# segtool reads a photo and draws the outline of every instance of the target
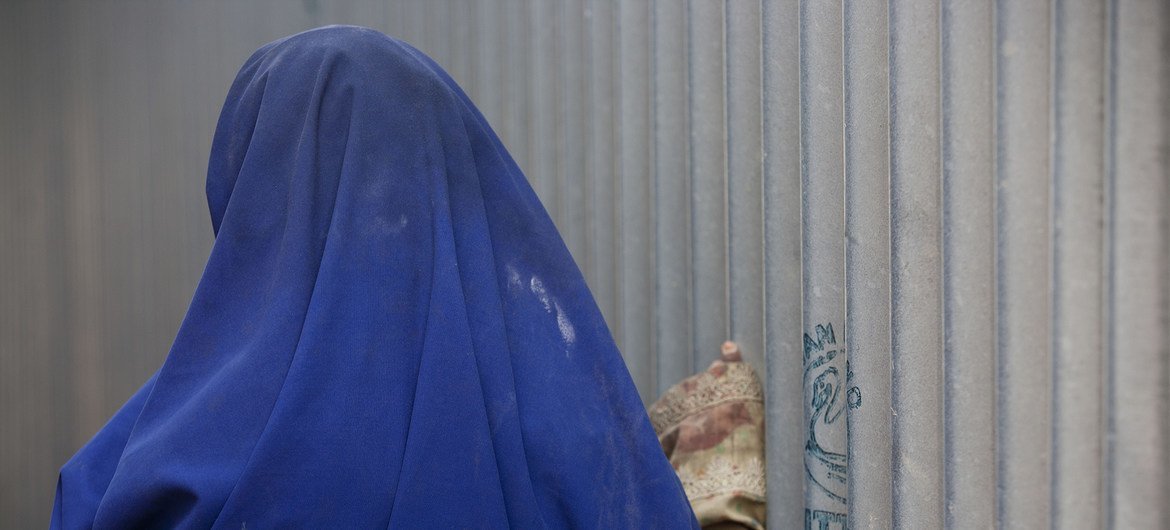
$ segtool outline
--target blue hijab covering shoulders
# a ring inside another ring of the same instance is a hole
[[[333,26],[304,32],[263,46],[246,62],[231,87],[214,136],[206,190],[216,239],[202,278],[164,365],[60,471],[52,528],[433,528],[698,528],[682,488],[661,450],[622,359],[578,269],[532,189],[479,112],[446,73],[421,52],[371,29]]]

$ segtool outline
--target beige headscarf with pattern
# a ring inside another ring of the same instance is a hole
[[[687,378],[669,389],[649,410],[649,415],[664,450],[680,478],[700,524],[705,528],[742,528],[763,529],[765,520],[764,401],[761,384],[752,366],[744,361],[737,345],[730,341],[723,344],[721,357],[705,371]]]

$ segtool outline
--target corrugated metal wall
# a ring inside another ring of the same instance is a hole
[[[768,380],[769,517],[774,527],[854,527],[1166,528],[1170,523],[1170,409],[1167,404],[1170,313],[1170,73],[1167,60],[1170,7],[1157,0],[798,2],[748,0],[268,2],[4,2],[0,9],[0,424],[0,527],[23,528],[45,524],[57,468],[162,361],[212,242],[201,189],[217,109],[236,69],[255,47],[279,36],[329,22],[374,26],[418,45],[448,68],[479,105],[534,184],[586,275],[647,401],[714,358],[721,340],[737,339]]]

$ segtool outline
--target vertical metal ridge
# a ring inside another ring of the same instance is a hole
[[[891,350],[896,353],[891,360],[891,390],[893,410],[893,517],[895,526],[938,527],[943,524],[943,412],[940,400],[943,380],[942,293],[940,234],[941,192],[939,138],[940,87],[927,81],[939,82],[939,16],[937,3],[894,0],[890,8],[890,178]]]
[[[611,232],[606,235],[606,244],[613,248],[608,250],[612,255],[611,259],[613,300],[613,312],[614,316],[611,327],[619,348],[622,347],[624,335],[624,322],[622,318],[622,279],[620,241],[622,231],[621,216],[621,180],[623,165],[621,158],[622,148],[619,134],[622,115],[621,48],[622,50],[620,0],[612,0],[610,18],[612,19],[611,36],[613,43],[611,52],[612,86],[612,108],[613,114],[609,138],[613,139],[612,148],[613,166],[612,173],[608,176],[611,194],[605,198],[611,202],[612,212],[607,212],[610,216]]]
[[[1049,166],[1048,170],[1049,198],[1049,232],[1051,240],[1049,250],[1049,348],[1050,354],[1048,367],[1051,384],[1049,390],[1050,414],[1049,439],[1052,464],[1049,469],[1049,521],[1054,528],[1061,513],[1058,494],[1062,472],[1060,468],[1061,440],[1059,436],[1061,405],[1058,400],[1059,386],[1062,381],[1057,359],[1064,352],[1057,340],[1062,328],[1060,321],[1062,314],[1060,303],[1062,299],[1058,290],[1062,269],[1058,254],[1063,250],[1058,216],[1063,202],[1058,189],[1058,180],[1061,176],[1060,157],[1062,153],[1059,128],[1061,115],[1061,78],[1063,67],[1060,54],[1060,48],[1063,26],[1062,12],[1058,1],[1049,1],[1050,30],[1049,35]]]
[[[720,32],[722,99],[722,132],[721,145],[723,149],[723,226],[725,230],[723,237],[723,269],[725,276],[723,280],[724,292],[724,306],[727,311],[723,336],[728,339],[734,338],[733,332],[737,315],[732,299],[734,295],[732,281],[733,274],[731,262],[733,228],[732,223],[732,163],[731,150],[732,124],[731,113],[733,105],[731,71],[732,56],[729,50],[733,36],[730,30],[731,0],[720,0],[722,14]]]
[[[580,29],[581,33],[582,105],[584,109],[592,109],[592,111],[583,111],[581,136],[582,160],[581,190],[583,194],[581,207],[582,235],[582,255],[577,260],[587,284],[593,288],[598,284],[596,269],[597,244],[593,237],[594,217],[594,187],[596,162],[595,158],[594,117],[596,113],[595,97],[594,52],[594,16],[592,0],[580,0],[581,12]]]
[[[426,2],[421,8],[422,14],[422,27],[424,34],[422,45],[434,59],[437,63],[450,65],[452,60],[446,43],[447,39],[443,38],[447,32],[437,30],[440,23],[439,8],[444,0]],[[318,26],[321,22],[314,21]]]
[[[622,52],[624,40],[622,33],[625,26],[623,19],[623,1],[614,0],[612,38],[614,43],[613,72],[614,119],[611,134],[615,140],[613,157],[614,169],[612,176],[613,231],[610,235],[614,256],[613,271],[615,319],[611,325],[616,343],[621,351],[635,383],[639,383],[639,366],[628,366],[638,363],[638,359],[630,359],[631,352],[626,348],[624,295],[625,277],[623,264],[624,252],[622,235],[624,231],[624,210],[623,206],[625,161],[624,160],[625,151],[621,134],[627,100],[625,92],[624,76],[627,69],[622,64]]]
[[[644,401],[648,403],[656,397],[653,353],[650,347],[653,316],[653,282],[650,276],[654,244],[651,226],[653,209],[646,206],[653,199],[648,188],[653,149],[647,134],[649,123],[649,39],[646,30],[650,7],[633,2],[619,2],[617,41],[622,52],[618,59],[620,89],[618,94],[620,111],[617,134],[620,141],[618,161],[620,165],[617,201],[619,205],[618,219],[619,290],[622,348]]]
[[[450,67],[449,72],[466,92],[474,93],[478,87],[477,81],[471,59],[475,53],[475,48],[472,44],[479,40],[478,35],[479,25],[470,22],[470,17],[462,17],[459,2],[455,0],[446,0],[445,5],[446,11],[443,18],[447,20],[455,20],[454,29],[447,34],[450,51]]]
[[[941,26],[942,184],[944,214],[942,220],[944,283],[944,421],[946,526],[968,523],[974,527],[991,527],[996,519],[995,460],[995,424],[994,213],[994,143],[993,88],[993,7],[982,3],[944,2],[941,7]]]
[[[568,32],[563,23],[562,13],[565,9],[562,2],[543,7],[543,20],[535,25],[546,27],[547,33],[542,33],[542,40],[548,49],[544,54],[544,76],[549,77],[545,87],[547,102],[548,137],[544,140],[547,152],[543,154],[545,167],[548,172],[547,194],[555,212],[556,226],[566,247],[571,249],[568,236],[572,230],[565,217],[564,174],[564,143],[566,106],[564,100],[565,75],[561,67],[564,63],[564,48],[563,41]]]
[[[725,150],[724,123],[722,9],[721,3],[698,0],[688,0],[688,72],[690,87],[688,109],[690,124],[691,223],[693,270],[692,280],[693,300],[694,365],[701,368],[713,359],[721,342],[727,339],[725,243]]]
[[[646,108],[644,114],[646,135],[643,140],[646,144],[647,160],[645,164],[643,193],[645,197],[643,207],[643,213],[649,220],[646,235],[649,242],[643,245],[649,255],[644,268],[643,286],[649,292],[644,301],[648,307],[648,313],[644,321],[647,347],[650,353],[650,377],[647,403],[652,403],[670,384],[662,385],[660,351],[655,330],[660,310],[657,301],[659,284],[655,281],[658,264],[658,218],[657,197],[654,178],[657,157],[656,100],[655,88],[656,74],[654,67],[657,48],[654,29],[655,25],[655,6],[651,4],[646,6],[644,27],[646,51],[643,70],[646,96],[643,102]]]
[[[505,92],[504,112],[505,118],[501,133],[505,145],[524,174],[531,181],[532,163],[530,156],[531,129],[527,124],[527,110],[531,95],[528,81],[531,74],[530,62],[531,56],[530,47],[525,44],[530,28],[530,12],[525,9],[526,3],[521,0],[510,0],[505,7],[506,11],[504,33],[507,39],[505,47],[509,52],[505,54],[507,63],[507,74],[501,81],[508,88]]]
[[[853,528],[889,528],[893,526],[891,417],[890,310],[890,185],[889,85],[888,54],[889,30],[888,5],[881,3],[846,0],[843,5],[844,174],[845,226],[845,335],[848,339],[848,367],[843,388],[847,402],[849,475],[848,480],[848,509]]]
[[[620,337],[614,276],[616,266],[613,249],[615,211],[613,201],[615,176],[617,172],[613,127],[618,111],[614,98],[616,82],[614,74],[616,50],[614,46],[614,29],[616,21],[611,0],[590,0],[591,37],[590,41],[591,105],[596,110],[590,114],[590,153],[588,157],[590,193],[590,240],[593,246],[590,255],[590,268],[595,281],[589,286],[616,340]]]
[[[647,220],[644,235],[647,240],[641,247],[646,249],[642,269],[641,285],[645,290],[641,300],[648,309],[641,322],[644,328],[645,344],[649,351],[649,363],[650,373],[646,403],[652,403],[666,387],[660,385],[660,355],[654,330],[659,309],[656,302],[658,284],[654,281],[657,267],[657,198],[654,192],[653,174],[657,152],[654,134],[654,72],[652,67],[656,46],[652,29],[654,22],[653,4],[645,6],[643,14],[645,20],[642,25],[645,53],[642,59],[643,64],[641,81],[644,85],[645,96],[642,101],[643,108],[642,118],[645,123],[642,140],[646,146],[641,183],[642,203],[640,212]]]
[[[1036,28],[1048,28],[1047,10],[1035,5],[1029,6],[1006,2],[999,5],[997,45],[998,73],[997,127],[998,245],[999,250],[998,293],[999,343],[1001,492],[1012,492],[1001,496],[1004,524],[1021,528],[1048,526],[1050,450],[1049,375],[1049,287],[1049,227],[1048,176],[1048,35]]]
[[[1158,21],[1161,39],[1161,54],[1162,60],[1160,76],[1162,91],[1161,106],[1162,146],[1160,159],[1160,168],[1163,174],[1162,205],[1161,211],[1162,249],[1161,257],[1162,263],[1162,325],[1161,366],[1162,377],[1160,382],[1162,415],[1163,422],[1161,431],[1162,443],[1161,466],[1163,509],[1162,523],[1170,526],[1170,105],[1166,101],[1170,94],[1170,66],[1164,58],[1170,57],[1170,9],[1163,4],[1158,14]]]
[[[0,194],[0,247],[7,250],[0,259],[0,286],[5,292],[4,303],[0,304],[0,402],[8,405],[0,409],[0,477],[17,477],[24,455],[16,433],[26,430],[19,412],[25,407],[17,388],[23,375],[19,368],[21,357],[10,352],[22,351],[21,343],[24,336],[18,323],[20,312],[18,303],[23,301],[22,287],[26,282],[17,281],[22,276],[20,234],[16,227],[23,228],[22,183],[32,179],[17,179],[14,183],[5,178],[5,193]],[[21,68],[19,43],[24,20],[18,25],[16,21],[23,15],[19,3],[0,4],[0,63],[15,70]],[[22,514],[19,507],[28,503],[20,496],[24,489],[8,478],[0,481],[0,526],[16,527]],[[9,139],[10,131],[3,130],[4,141],[0,141],[0,175],[13,175],[21,173],[17,157],[19,138]],[[23,126],[19,107],[7,106],[1,111],[3,118],[0,122],[6,126]],[[15,100],[21,95],[18,83],[10,82],[0,83],[0,96],[4,101]]]
[[[1115,369],[1115,327],[1114,323],[1116,282],[1115,268],[1116,260],[1116,238],[1114,234],[1116,223],[1116,146],[1114,139],[1116,134],[1117,78],[1117,0],[1106,0],[1106,21],[1104,78],[1103,141],[1103,247],[1104,259],[1103,298],[1105,302],[1102,308],[1105,340],[1102,364],[1104,375],[1102,385],[1102,419],[1105,427],[1100,436],[1102,447],[1102,482],[1100,494],[1103,499],[1103,512],[1100,521],[1101,528],[1108,528],[1114,521],[1113,484],[1116,478],[1114,458],[1114,435],[1116,427],[1113,409],[1116,401],[1113,380]]]
[[[71,84],[63,110],[69,150],[64,157],[69,178],[64,191],[67,207],[64,213],[71,228],[68,235],[69,274],[65,281],[67,290],[74,293],[69,309],[72,313],[62,327],[73,333],[68,348],[61,352],[59,372],[65,372],[75,400],[64,415],[71,423],[58,433],[65,439],[54,441],[67,447],[79,445],[101,426],[107,388],[95,374],[102,373],[101,352],[104,339],[99,308],[104,305],[101,290],[103,276],[107,273],[102,263],[101,182],[101,162],[96,143],[94,94],[90,91],[78,89],[82,83]],[[92,46],[86,46],[90,36],[88,32],[74,26],[75,16],[68,23],[75,42],[70,45],[78,50],[65,67],[77,71],[81,79],[90,79],[89,73],[83,66],[93,59]],[[63,447],[56,453],[61,457],[68,455],[69,451]]]
[[[728,323],[730,330],[727,336],[739,343],[747,361],[763,372],[763,301],[761,292],[763,255],[762,180],[761,61],[759,52],[761,37],[759,30],[760,1],[726,2],[724,25],[726,65],[725,112],[726,158],[727,162],[725,215],[727,219],[726,251]]]
[[[847,516],[847,419],[840,393],[842,381],[847,380],[844,290],[844,173],[843,44],[842,3],[801,3],[800,68],[802,229],[804,350],[803,380],[807,451],[805,496],[807,521],[814,525],[823,521],[844,522]]]
[[[524,109],[522,129],[526,132],[526,139],[528,155],[524,167],[525,173],[545,208],[559,228],[561,224],[555,190],[554,145],[551,141],[555,139],[554,123],[555,111],[552,88],[554,84],[553,63],[553,28],[551,13],[554,6],[549,2],[525,2],[523,11],[527,14],[521,20],[525,40],[524,45],[527,74],[524,78],[512,79],[513,83],[526,85],[528,97],[519,104]]]
[[[681,2],[655,2],[652,20],[653,47],[654,147],[653,179],[655,202],[655,311],[654,335],[658,369],[656,381],[659,393],[702,367],[694,365],[691,323],[693,313],[689,273],[691,260],[690,243],[690,214],[688,161],[689,129],[686,112],[679,112],[687,106],[686,6]]]
[[[35,239],[34,234],[39,211],[35,195],[40,179],[7,178],[3,201],[13,211],[12,222],[2,227],[11,237],[12,247],[5,247],[3,272],[12,271],[10,282],[5,282],[5,320],[11,333],[0,336],[4,348],[0,350],[0,378],[6,406],[0,409],[0,449],[4,449],[4,459],[0,464],[3,477],[20,477],[19,481],[4,480],[0,494],[0,519],[13,527],[32,524],[30,515],[19,508],[33,502],[33,486],[49,487],[44,479],[31,473],[50,467],[37,452],[48,444],[37,443],[36,435],[43,430],[36,423],[36,411],[33,407],[39,397],[31,392],[39,374],[33,364],[41,360],[43,356],[23,355],[24,352],[45,351],[43,345],[38,344],[34,329],[38,294]],[[28,49],[42,44],[34,38],[39,26],[33,18],[31,4],[0,7],[12,14],[12,19],[0,19],[0,24],[11,27],[0,39],[7,41],[6,51],[13,50],[10,64],[25,75],[6,77],[0,89],[11,87],[10,97],[24,101],[23,105],[6,106],[4,124],[13,124],[20,132],[7,131],[0,152],[10,156],[0,160],[6,175],[33,174],[37,135],[36,124],[32,118],[37,112],[36,94],[31,86],[36,74],[34,59]]]
[[[537,133],[541,129],[540,116],[537,111],[540,99],[537,83],[538,64],[542,50],[534,49],[533,42],[537,33],[533,20],[537,15],[534,11],[532,2],[525,0],[516,0],[514,17],[516,28],[511,47],[511,54],[517,55],[515,65],[517,72],[509,78],[510,93],[514,99],[514,121],[515,149],[519,151],[519,163],[529,183],[539,196],[543,193],[544,183],[544,173],[539,170],[541,153],[538,148],[541,141]],[[542,198],[542,205],[548,210],[547,204]],[[549,211],[550,217],[556,212]]]
[[[990,2],[990,42],[987,48],[990,61],[991,95],[988,114],[991,125],[990,138],[991,149],[989,154],[991,191],[991,248],[992,252],[991,275],[992,340],[993,352],[991,361],[992,427],[994,438],[992,442],[993,452],[994,521],[996,525],[1002,525],[1004,510],[1001,490],[1003,467],[1000,451],[1002,447],[1002,427],[1000,419],[1002,406],[1002,392],[1000,387],[1001,359],[1002,354],[1000,312],[1001,298],[999,276],[1002,269],[1002,253],[999,242],[1001,200],[999,194],[999,163],[1000,99],[999,94],[1002,78],[1000,71],[999,44],[1000,32],[1000,1]]]
[[[1053,453],[1051,502],[1053,527],[1064,527],[1102,519],[1100,490],[1101,416],[1101,366],[1104,341],[1102,302],[1103,255],[1102,210],[1103,161],[1102,100],[1105,27],[1100,6],[1097,2],[1053,3],[1051,188],[1052,192],[1052,365],[1052,449]]]
[[[1169,507],[1162,505],[1167,479],[1165,475],[1166,442],[1163,437],[1167,420],[1164,397],[1165,360],[1162,356],[1168,332],[1161,327],[1164,319],[1163,290],[1158,285],[1168,264],[1163,262],[1166,228],[1163,195],[1168,192],[1163,158],[1167,133],[1164,113],[1168,93],[1161,70],[1150,65],[1165,60],[1165,7],[1158,3],[1117,3],[1115,17],[1116,43],[1113,113],[1113,165],[1115,184],[1113,228],[1114,260],[1113,334],[1111,338],[1114,361],[1112,377],[1113,400],[1113,514],[1108,524],[1123,528],[1149,528],[1166,526]]]
[[[890,345],[889,389],[891,417],[889,458],[891,470],[890,489],[890,504],[888,508],[892,522],[898,519],[899,491],[894,486],[894,474],[898,460],[897,449],[900,443],[900,432],[893,424],[893,417],[896,412],[894,400],[898,390],[894,372],[898,359],[898,353],[894,346],[893,280],[894,276],[893,221],[894,197],[892,188],[894,183],[894,154],[893,149],[895,108],[893,104],[896,87],[894,43],[895,39],[894,29],[896,0],[886,0],[887,16],[887,55],[886,60],[887,84],[887,137],[889,144],[887,157],[887,181],[891,190],[887,205],[889,213],[889,228],[887,236],[889,240],[887,260],[890,264],[890,273],[883,278],[890,284],[889,319],[890,335],[889,339]]]
[[[500,112],[503,106],[503,77],[505,70],[504,65],[493,64],[492,59],[501,55],[506,33],[505,23],[501,18],[501,0],[486,0],[476,3],[475,17],[486,27],[495,28],[496,32],[484,32],[480,34],[481,40],[472,44],[476,54],[473,66],[475,84],[467,92],[474,100],[487,120],[502,138],[504,120]]]
[[[934,76],[936,83],[935,89],[936,135],[935,140],[937,177],[936,214],[938,227],[935,244],[938,256],[936,288],[939,292],[937,309],[939,317],[937,321],[939,377],[936,397],[939,402],[938,410],[939,432],[939,506],[938,523],[946,526],[949,517],[949,510],[947,493],[949,486],[948,430],[947,411],[949,394],[947,390],[949,363],[947,348],[947,268],[946,229],[948,212],[945,173],[946,150],[945,125],[946,104],[944,98],[946,89],[944,75],[946,57],[944,47],[946,40],[944,36],[944,6],[940,1],[936,8],[934,23],[936,31],[934,46],[936,61]]]
[[[587,131],[587,108],[586,87],[590,78],[584,74],[586,40],[583,29],[584,19],[582,2],[578,1],[560,6],[557,17],[562,28],[559,48],[560,53],[557,76],[564,78],[558,85],[558,114],[560,118],[558,139],[557,192],[562,222],[560,230],[578,266],[584,269],[587,263],[586,230],[588,226],[585,202],[588,186],[586,179],[586,151],[583,147]]]
[[[660,229],[658,182],[658,138],[660,133],[658,119],[658,39],[657,4],[652,2],[647,8],[647,21],[645,31],[648,43],[647,66],[645,70],[648,76],[647,103],[648,111],[647,144],[653,152],[648,163],[646,178],[648,182],[647,203],[651,224],[649,228],[653,249],[648,267],[648,278],[650,285],[652,315],[649,321],[649,348],[651,353],[652,375],[650,398],[649,403],[657,399],[669,385],[662,385],[662,360],[659,354],[659,326],[663,309],[660,305],[661,287],[658,277],[661,246],[658,237]]]
[[[766,403],[767,519],[769,525],[782,528],[797,528],[803,525],[804,434],[803,382],[800,368],[802,364],[802,301],[801,198],[801,110],[790,102],[800,101],[799,59],[799,13],[776,2],[762,2],[762,21],[763,147],[765,280],[764,284],[766,357],[764,379]]]
[[[722,268],[723,274],[723,306],[728,313],[724,321],[723,339],[731,337],[733,317],[731,309],[731,298],[732,294],[730,256],[731,251],[730,228],[731,219],[730,204],[730,187],[731,165],[729,142],[730,132],[730,125],[728,121],[730,102],[729,92],[730,88],[729,76],[730,62],[728,51],[729,38],[728,27],[729,6],[730,0],[718,0],[721,5],[721,22],[718,27],[720,32],[719,41],[721,73],[721,103],[722,116],[720,145],[722,149],[722,205],[723,247],[721,255],[723,260]]]

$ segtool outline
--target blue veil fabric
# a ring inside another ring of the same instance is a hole
[[[304,32],[263,46],[246,62],[230,89],[213,141],[206,190],[216,237],[206,269],[164,365],[60,472],[52,521],[54,528],[264,528],[291,527],[364,528],[698,528],[682,488],[660,448],[622,359],[577,267],[524,176],[474,106],[443,70],[417,50],[371,29],[333,26]]]

